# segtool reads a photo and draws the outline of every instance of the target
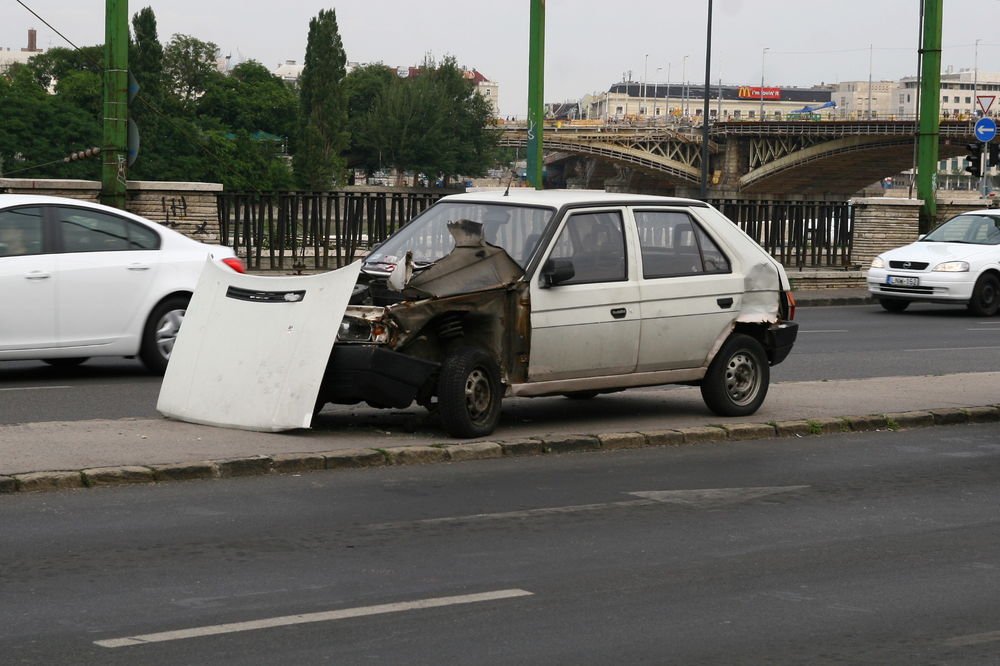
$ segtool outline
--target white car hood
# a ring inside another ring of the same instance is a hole
[[[162,382],[157,408],[163,416],[200,424],[270,432],[309,427],[326,364],[360,269],[361,261],[331,272],[308,276],[268,277],[237,274],[208,261],[189,305]]]
[[[966,244],[962,243],[940,242],[917,242],[885,252],[881,256],[886,260],[898,261],[927,262],[930,269],[939,263],[950,261],[967,261],[972,262],[986,260],[992,257],[994,262],[1000,255],[1000,246]]]

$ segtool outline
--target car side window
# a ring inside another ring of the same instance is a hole
[[[42,253],[43,245],[43,222],[41,209],[33,207],[7,209],[0,213],[0,257],[32,255]]]
[[[680,211],[635,211],[642,261],[643,277],[647,279],[701,274],[730,273],[731,268],[730,262],[718,246],[688,214]]]
[[[54,210],[64,252],[93,252],[158,249],[160,241],[159,236],[152,230],[130,220],[88,209],[56,207]]]
[[[623,220],[620,211],[573,213],[567,220],[550,253],[551,258],[568,259],[573,263],[574,277],[560,284],[575,284],[618,281],[625,281],[627,274]]]

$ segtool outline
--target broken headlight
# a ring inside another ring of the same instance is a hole
[[[340,325],[337,336],[338,342],[355,343],[365,343],[384,344],[388,339],[388,332],[383,322],[371,321],[361,318],[349,316],[345,316]]]

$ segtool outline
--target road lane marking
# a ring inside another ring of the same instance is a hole
[[[534,593],[519,589],[507,589],[475,594],[433,598],[404,602],[377,605],[285,616],[240,622],[205,626],[95,641],[96,645],[107,648],[116,648],[241,632],[310,623],[322,622],[456,605],[476,603],[528,596]]]
[[[18,387],[0,388],[0,391],[17,391],[40,390],[65,389],[69,389],[74,388],[71,386],[29,386],[25,387]]]
[[[473,514],[405,521],[372,524],[364,526],[370,530],[386,530],[418,526],[444,525],[448,524],[522,519],[543,516],[583,513],[610,509],[649,506],[660,504],[673,504],[699,508],[710,508],[785,492],[793,492],[809,488],[806,484],[793,486],[649,491],[639,491],[626,493],[641,498],[614,502],[549,507],[503,512]]]
[[[963,647],[981,644],[1000,641],[1000,631],[994,631],[977,634],[974,634],[956,637],[946,640],[945,644],[952,647]]]
[[[846,329],[822,329],[802,330],[800,328],[799,334],[810,333],[847,333],[850,331]]]
[[[915,352],[920,353],[950,351],[967,351],[990,350],[1000,349],[1000,346],[982,346],[978,347],[966,347],[956,348],[952,347],[942,348],[926,348],[904,349],[901,351],[906,352]]]

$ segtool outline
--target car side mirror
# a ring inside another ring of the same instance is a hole
[[[575,270],[571,259],[565,258],[551,258],[545,262],[542,268],[540,286],[544,288],[552,287],[569,280],[575,276]]]

